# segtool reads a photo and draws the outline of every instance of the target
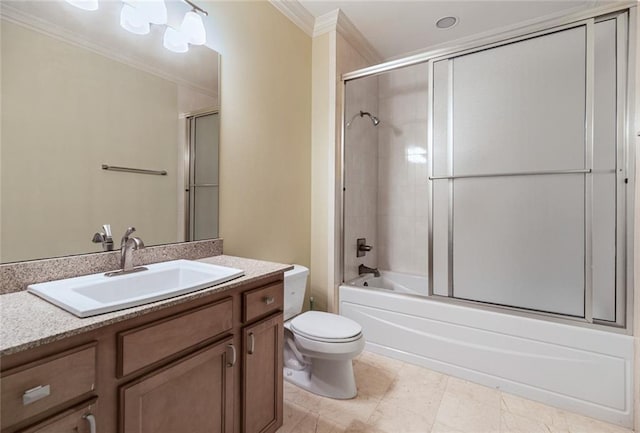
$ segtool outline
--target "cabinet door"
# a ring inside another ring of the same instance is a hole
[[[94,416],[96,399],[95,398],[80,405],[74,407],[26,429],[19,430],[20,433],[95,433],[95,420]]]
[[[262,433],[273,432],[282,425],[283,375],[282,371],[283,347],[283,319],[282,312],[254,324],[243,329],[243,433]]]
[[[233,428],[233,382],[232,375],[235,356],[228,353],[233,352],[232,339],[228,338],[185,357],[167,366],[149,374],[130,384],[123,386],[120,391],[121,419],[121,432],[126,433],[173,433],[178,432],[201,433],[230,433]]]

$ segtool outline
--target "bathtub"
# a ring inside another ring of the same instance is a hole
[[[633,423],[633,337],[619,333],[509,313],[446,302],[428,297],[426,277],[383,271],[380,277],[364,276],[339,286],[339,313],[354,320],[363,326],[367,350],[412,363],[564,409],[580,413],[631,428]]]

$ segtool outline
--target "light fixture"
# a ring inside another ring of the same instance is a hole
[[[450,28],[454,26],[458,23],[458,19],[455,17],[451,16],[447,16],[442,18],[441,18],[436,21],[436,27],[440,28],[441,29],[446,29]]]
[[[66,2],[78,8],[89,11],[94,11],[98,9],[98,0],[66,0]]]
[[[136,9],[145,17],[147,21],[154,24],[163,25],[167,23],[167,8],[164,0],[122,0]]]
[[[189,43],[195,45],[203,45],[206,41],[206,33],[201,16],[196,11],[191,11],[186,13],[180,28],[180,32],[184,34],[187,38]]]
[[[184,53],[188,51],[188,42],[187,38],[184,34],[177,30],[171,27],[167,27],[164,36],[163,43],[164,47],[173,52],[180,53]]]
[[[120,25],[129,32],[140,35],[149,34],[151,24],[166,26],[163,39],[163,46],[174,53],[186,53],[189,49],[189,45],[202,45],[206,43],[206,32],[201,14],[208,17],[208,12],[196,5],[191,0],[181,0],[193,9],[185,14],[179,30],[168,26],[168,15],[165,0],[122,0],[123,4],[120,16]],[[64,0],[74,6],[86,10],[98,10],[98,0]]]
[[[121,11],[120,24],[123,28],[132,33],[142,35],[150,33],[150,27],[149,22],[146,17],[141,14],[139,10],[130,5],[125,3]]]

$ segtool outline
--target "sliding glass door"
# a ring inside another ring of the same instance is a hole
[[[625,183],[622,123],[625,85],[619,78],[626,67],[624,51],[627,13],[598,20],[590,20],[430,61],[431,87],[430,182],[431,186],[430,287],[431,294],[581,318],[590,321],[621,322],[624,318],[624,229],[623,224]]]

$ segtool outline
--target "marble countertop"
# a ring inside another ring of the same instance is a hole
[[[228,290],[257,279],[268,277],[292,269],[291,265],[256,260],[230,256],[222,255],[198,260],[201,262],[244,269],[245,275],[231,281],[185,295],[122,310],[86,318],[79,318],[52,304],[26,291],[0,295],[0,356],[12,354],[121,321],[219,292]]]

